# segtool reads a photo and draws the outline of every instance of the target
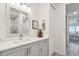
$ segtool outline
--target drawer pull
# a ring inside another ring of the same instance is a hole
[[[29,53],[31,53],[31,48],[29,46]]]
[[[41,54],[42,52],[42,47],[41,49]]]
[[[28,56],[28,47],[26,53]]]

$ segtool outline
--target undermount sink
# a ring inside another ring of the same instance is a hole
[[[19,43],[31,41],[31,39],[25,39],[23,40],[17,40],[12,43]]]

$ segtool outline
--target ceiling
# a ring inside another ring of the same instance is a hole
[[[73,4],[68,4],[66,7],[66,14],[68,17],[70,26],[71,25],[78,25],[79,27],[79,3],[71,3]],[[75,11],[77,14],[74,14]]]
[[[73,4],[68,4],[66,7],[66,12],[68,16],[75,17],[79,17],[79,7],[79,3],[71,3]],[[73,12],[76,12],[74,11],[78,12],[78,14],[77,15],[73,15]]]

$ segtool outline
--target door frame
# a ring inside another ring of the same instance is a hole
[[[69,25],[68,16],[66,14],[66,57],[68,55],[68,51],[69,41]]]
[[[52,44],[51,44],[51,38],[49,38],[49,56],[53,55],[54,52],[54,49],[52,53],[51,46]],[[49,4],[49,15],[50,15],[50,8],[52,8],[55,14],[55,10],[56,8],[54,3],[51,3]],[[51,35],[49,30],[49,36],[52,37],[50,36]],[[50,26],[49,26],[50,29]],[[52,15],[52,16],[54,16]],[[50,17],[49,18],[50,19]],[[50,21],[49,22],[50,22]],[[50,24],[49,24],[50,25]],[[54,45],[54,44],[53,44]],[[54,46],[53,47],[54,47]]]

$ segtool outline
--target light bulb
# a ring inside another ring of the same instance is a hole
[[[78,12],[73,12],[73,15],[76,15],[77,13]]]

